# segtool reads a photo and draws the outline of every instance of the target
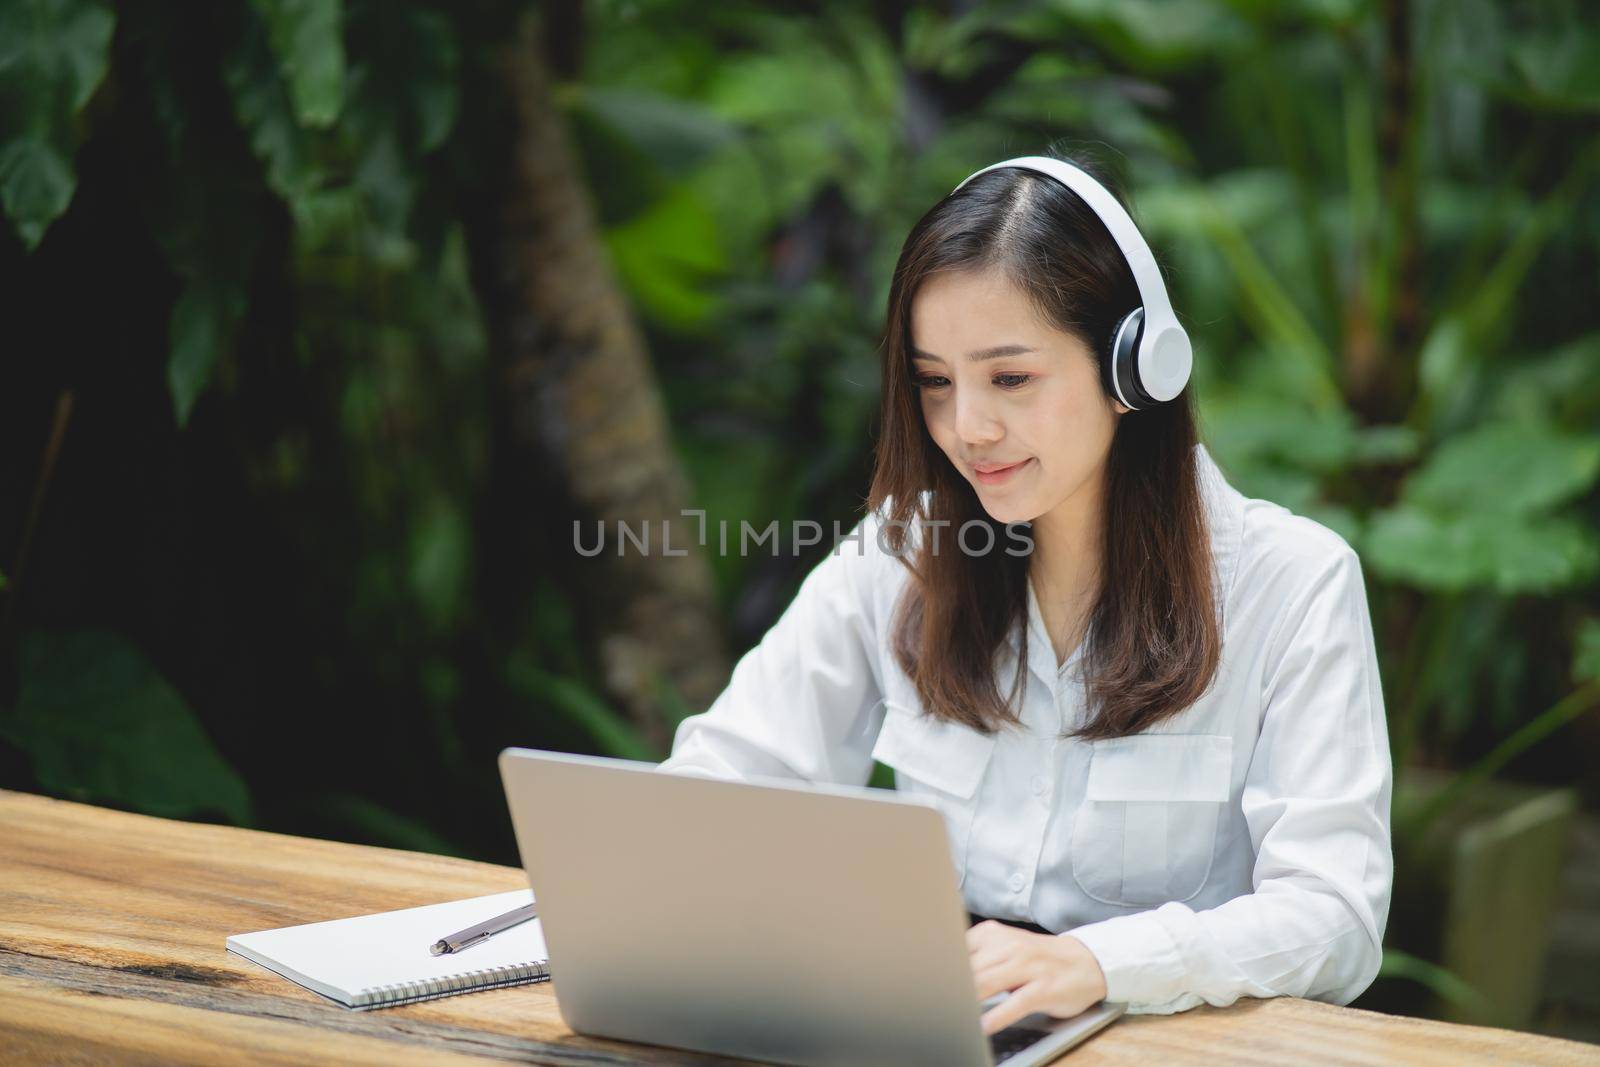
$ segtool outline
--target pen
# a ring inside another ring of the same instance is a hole
[[[521,923],[537,917],[536,904],[528,904],[442,938],[429,947],[431,954],[436,956],[441,954],[457,952]]]

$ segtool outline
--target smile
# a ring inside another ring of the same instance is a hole
[[[1030,459],[1004,466],[996,466],[989,464],[972,465],[972,469],[979,483],[986,485],[996,485],[1004,483],[1018,471],[1032,461]]]

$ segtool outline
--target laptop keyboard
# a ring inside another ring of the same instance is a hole
[[[994,1062],[998,1065],[1004,1064],[1007,1058],[1031,1046],[1049,1032],[1029,1027],[1011,1026],[989,1036],[989,1041]]]

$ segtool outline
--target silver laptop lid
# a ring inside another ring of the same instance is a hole
[[[541,910],[561,1017],[576,1032],[811,1067],[914,1063],[937,1067],[989,1067],[965,940],[966,912],[958,890],[941,815],[928,802],[883,791],[782,781],[730,782],[658,771],[654,764],[508,748],[499,760],[521,856]]]

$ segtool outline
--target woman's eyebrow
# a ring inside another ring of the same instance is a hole
[[[1018,344],[1007,344],[970,352],[966,358],[970,361],[980,361],[1008,356],[1032,353],[1036,349]],[[922,351],[912,346],[912,359],[917,360],[929,360],[937,362],[944,362],[940,357]]]

